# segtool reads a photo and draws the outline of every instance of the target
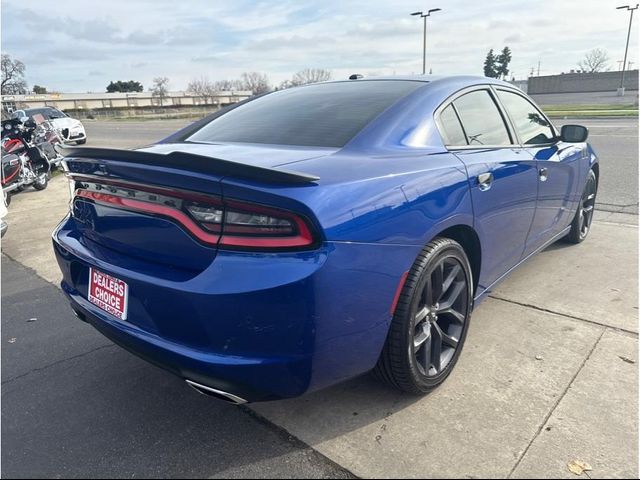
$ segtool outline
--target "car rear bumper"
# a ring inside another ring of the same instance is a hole
[[[135,354],[190,381],[252,401],[294,397],[350,378],[373,368],[385,341],[391,316],[390,309],[399,280],[420,251],[420,247],[341,243],[325,243],[318,251],[286,254],[263,254],[219,251],[210,267],[194,276],[164,272],[161,276],[159,267],[97,247],[77,237],[77,232],[66,229],[64,221],[53,234],[54,251],[63,275],[62,287],[78,315],[116,343]],[[91,266],[128,283],[130,290],[128,319],[123,322],[87,301],[88,270]]]
[[[304,391],[299,379],[304,378],[309,362],[309,358],[258,358],[246,356],[224,355],[195,349],[171,342],[109,316],[82,297],[63,281],[62,288],[69,299],[72,308],[80,319],[90,324],[105,336],[118,345],[139,357],[168,371],[186,380],[231,394],[249,402],[263,401],[299,395]],[[257,380],[261,378],[269,379],[269,384]]]

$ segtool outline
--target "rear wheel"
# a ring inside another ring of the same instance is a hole
[[[448,376],[456,364],[466,337],[472,306],[473,294],[471,267],[463,249],[456,241],[446,238],[437,238],[426,246],[410,270],[398,302],[387,339],[374,373],[385,382],[400,390],[414,394],[423,394],[439,386]]]
[[[594,171],[590,169],[587,180],[579,206],[571,225],[571,230],[564,239],[571,243],[580,243],[586,239],[589,233],[593,217],[595,206],[597,190],[597,179]]]

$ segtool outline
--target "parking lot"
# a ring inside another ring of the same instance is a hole
[[[44,193],[30,189],[14,197],[8,217],[9,230],[2,242],[2,475],[9,477],[56,476],[221,477],[426,477],[573,478],[566,465],[575,459],[592,465],[591,477],[638,477],[638,227],[638,120],[576,120],[590,128],[590,141],[601,158],[601,182],[591,238],[577,246],[554,244],[507,278],[475,312],[460,363],[443,387],[423,398],[402,396],[365,376],[299,399],[251,405],[248,409],[233,407],[195,394],[180,380],[114,346],[92,328],[75,319],[57,287],[60,277],[51,248],[50,232],[67,210],[68,192],[65,178],[57,175]],[[86,122],[90,146],[135,147],[160,139],[188,122],[181,120]]]

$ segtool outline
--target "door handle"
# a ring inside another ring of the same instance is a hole
[[[491,172],[487,172],[479,175],[477,177],[478,184],[481,191],[485,191],[489,189],[490,189],[493,179],[493,175]]]
[[[540,181],[544,182],[545,181],[548,179],[548,169],[546,168],[540,168],[539,171],[539,177]]]

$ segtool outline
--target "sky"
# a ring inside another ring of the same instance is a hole
[[[215,80],[238,78],[246,70],[266,73],[272,84],[278,84],[303,68],[324,68],[332,71],[334,78],[345,78],[355,72],[365,76],[422,73],[422,19],[408,15],[421,9],[442,8],[427,20],[427,69],[436,74],[482,74],[484,59],[489,49],[500,50],[507,44],[512,51],[511,71],[517,79],[526,78],[540,60],[540,75],[568,72],[593,48],[607,50],[612,70],[618,70],[623,56],[630,13],[614,8],[626,4],[623,0],[501,0],[489,1],[459,0],[391,0],[259,1],[233,0],[106,0],[102,1],[60,0],[1,0],[1,50],[26,63],[26,79],[30,88],[36,84],[61,92],[102,92],[111,80],[138,80],[148,89],[154,77],[169,77],[171,90],[184,90],[191,79],[203,77]],[[629,51],[632,68],[638,68],[638,27],[640,15],[635,15]]]

